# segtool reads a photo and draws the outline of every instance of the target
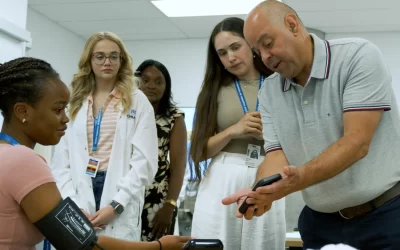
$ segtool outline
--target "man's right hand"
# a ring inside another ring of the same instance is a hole
[[[188,241],[193,238],[186,236],[179,236],[170,235],[162,237],[159,241],[161,242],[163,250],[181,250],[187,241]]]

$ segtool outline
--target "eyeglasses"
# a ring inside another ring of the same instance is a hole
[[[97,53],[93,54],[93,62],[98,65],[102,65],[105,63],[106,59],[109,59],[110,63],[115,65],[116,64],[120,63],[121,59],[121,57],[119,53],[113,53],[108,56],[102,53]]]

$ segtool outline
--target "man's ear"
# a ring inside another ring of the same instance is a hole
[[[297,16],[291,13],[287,15],[285,19],[285,25],[294,36],[297,36],[297,34],[299,30],[298,25],[299,27],[299,23],[297,17]]]

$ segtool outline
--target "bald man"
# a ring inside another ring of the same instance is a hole
[[[279,172],[284,178],[271,185],[259,188],[254,192],[243,190],[223,200],[226,205],[236,202],[240,205],[248,195],[247,203],[252,204],[244,215],[246,219],[261,215],[268,211],[274,201],[300,190],[306,204],[299,218],[299,229],[306,249],[318,249],[328,244],[344,243],[360,249],[400,249],[400,153],[400,117],[394,93],[391,86],[391,75],[378,48],[370,42],[363,39],[351,38],[325,41],[313,34],[309,34],[295,11],[286,5],[277,1],[264,1],[248,15],[244,29],[245,37],[250,45],[261,57],[265,65],[276,73],[266,79],[259,93],[260,107],[262,118],[266,157],[258,169],[256,181]],[[244,216],[238,213],[238,217]]]

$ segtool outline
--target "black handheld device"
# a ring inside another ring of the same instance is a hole
[[[257,182],[257,183],[253,188],[252,190],[255,191],[258,187],[270,185],[271,184],[282,179],[282,177],[279,173],[265,178],[264,178]],[[239,212],[243,214],[245,214],[250,204],[246,203],[248,197],[246,197],[239,209]]]
[[[183,250],[223,250],[223,244],[220,240],[216,239],[194,239],[190,240],[184,245]]]

